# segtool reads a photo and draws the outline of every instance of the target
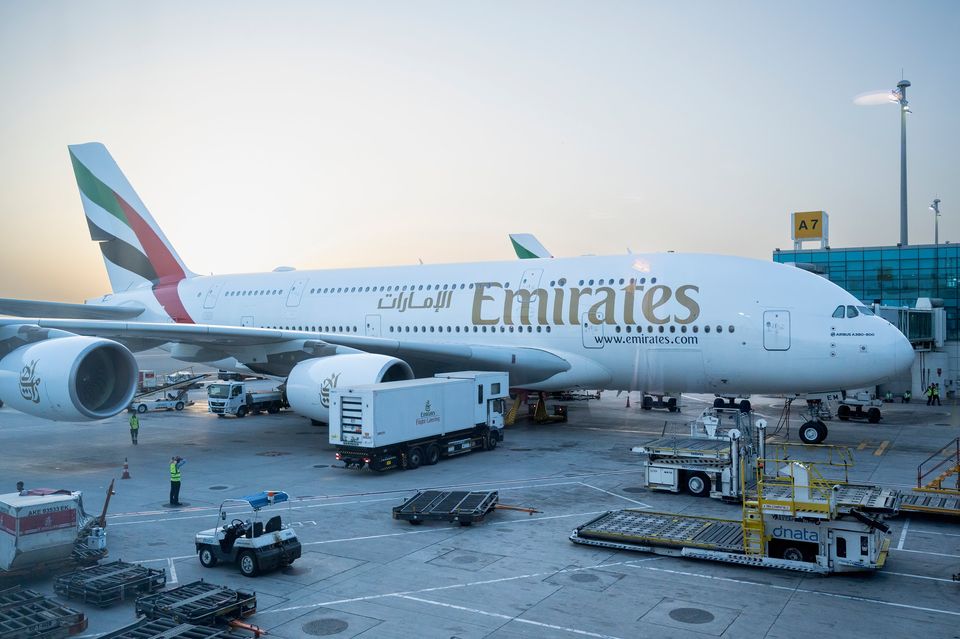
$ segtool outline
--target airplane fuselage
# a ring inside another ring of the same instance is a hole
[[[193,277],[178,282],[176,292],[183,309],[175,313],[149,288],[99,297],[95,302],[143,304],[148,309],[142,320],[190,322],[230,326],[246,326],[330,334],[360,335],[427,344],[456,344],[514,346],[562,353],[574,362],[571,371],[545,379],[513,375],[512,383],[541,391],[580,388],[714,392],[719,394],[816,392],[860,387],[903,368],[904,358],[914,355],[896,327],[868,312],[853,296],[821,277],[790,266],[729,256],[652,254],[460,264],[259,273]],[[837,307],[862,308],[851,317],[834,317]],[[435,361],[428,370],[411,362],[418,377],[438,371]]]

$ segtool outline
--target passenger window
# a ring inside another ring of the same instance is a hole
[[[852,318],[857,317],[859,314],[855,306],[850,305],[846,307],[846,318]]]
[[[843,558],[847,557],[847,541],[844,537],[840,536],[837,539],[837,544],[836,548],[837,556]]]
[[[832,315],[833,318],[844,318],[845,312],[844,306],[840,304],[835,310]]]

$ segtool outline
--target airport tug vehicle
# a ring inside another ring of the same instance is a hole
[[[279,514],[269,518],[264,525],[260,520],[260,509],[288,501],[289,495],[282,491],[264,491],[252,495],[224,500],[220,506],[218,519],[223,525],[196,533],[195,543],[200,562],[204,567],[211,568],[221,562],[236,563],[244,576],[253,577],[263,572],[288,566],[301,556],[301,545],[294,531],[282,523]],[[249,508],[253,514],[245,519],[233,518],[227,524],[227,510],[231,507]]]
[[[881,516],[838,504],[836,485],[824,479],[812,463],[791,461],[779,469],[776,476],[757,475],[756,492],[743,491],[742,519],[725,519],[639,510],[610,511],[576,528],[570,536],[571,541],[579,544],[744,565],[825,574],[840,572],[870,571],[882,568],[889,552],[890,533]]]

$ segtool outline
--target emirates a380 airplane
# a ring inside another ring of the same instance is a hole
[[[899,374],[913,362],[913,349],[899,330],[835,284],[798,268],[728,256],[663,254],[516,260],[497,262],[305,271],[282,269],[266,273],[196,276],[185,265],[102,144],[90,143],[68,147],[92,239],[100,245],[113,291],[83,304],[0,299],[0,313],[21,318],[0,320],[0,399],[18,410],[50,419],[71,421],[105,419],[125,409],[136,388],[137,366],[131,352],[161,346],[179,360],[284,379],[290,406],[307,417],[326,422],[330,387],[428,376],[454,370],[507,370],[513,387],[535,391],[587,389],[684,391],[725,395],[825,392],[871,385]],[[803,439],[820,441],[827,433],[822,424],[807,429]]]

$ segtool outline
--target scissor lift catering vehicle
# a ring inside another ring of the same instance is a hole
[[[576,528],[569,537],[574,543],[625,550],[633,550],[669,556],[693,558],[745,565],[826,574],[838,572],[868,571],[882,568],[886,560],[890,542],[889,528],[878,518],[854,508],[839,509],[833,484],[823,479],[812,464],[790,461],[776,477],[758,477],[756,496],[744,500],[741,520],[724,519],[638,510],[610,511]]]

